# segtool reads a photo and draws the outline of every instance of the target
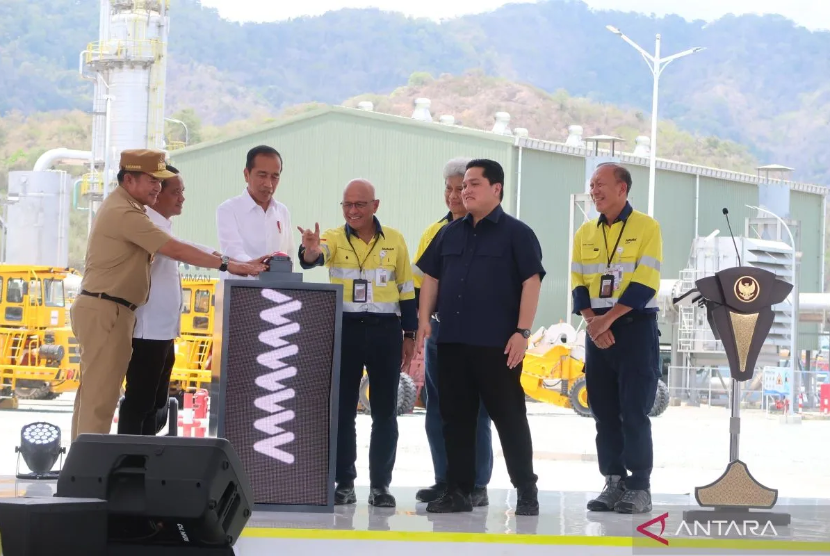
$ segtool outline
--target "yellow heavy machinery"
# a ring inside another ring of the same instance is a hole
[[[16,407],[17,399],[53,399],[62,393],[76,389],[80,358],[77,344],[69,324],[69,305],[66,301],[64,282],[68,277],[76,277],[78,273],[70,268],[1,264],[0,269],[0,399],[0,405]]]
[[[591,417],[584,372],[585,334],[584,330],[579,332],[565,322],[546,328],[540,328],[529,340],[529,345],[522,367],[521,384],[527,396],[541,402],[572,409],[578,414],[585,417]],[[669,402],[669,391],[666,383],[659,379],[654,405],[649,416],[659,416],[667,409]]]
[[[181,398],[185,392],[193,393],[210,385],[213,347],[213,339],[215,312],[215,291],[217,280],[206,276],[183,276],[182,281],[183,305],[181,319],[181,333],[175,344],[176,358],[173,370],[171,374],[170,395]],[[183,401],[179,398],[180,406]]]

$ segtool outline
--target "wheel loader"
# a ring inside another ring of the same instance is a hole
[[[560,323],[546,328],[541,328],[529,338],[528,348],[522,366],[521,384],[527,396],[538,401],[566,408],[572,408],[579,416],[591,417],[584,371],[585,347],[585,330],[577,332],[570,324]],[[664,381],[658,380],[657,392],[650,416],[659,416],[667,409],[669,402],[669,390]]]
[[[61,393],[76,390],[80,359],[77,342],[72,333],[69,322],[69,305],[66,301],[64,282],[68,277],[77,277],[77,272],[73,269],[42,266],[0,264],[0,407],[16,407],[19,399],[47,400],[57,398]]]

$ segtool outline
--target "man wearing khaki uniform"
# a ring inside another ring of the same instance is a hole
[[[232,262],[228,257],[209,254],[174,239],[151,222],[144,207],[154,205],[161,188],[161,180],[176,176],[166,169],[165,153],[155,150],[127,150],[122,153],[117,187],[102,203],[94,219],[88,241],[81,291],[71,309],[71,321],[73,332],[80,345],[80,385],[76,394],[71,433],[72,440],[84,433],[109,433],[124,378],[131,358],[133,333],[136,320],[135,309],[148,301],[150,287],[150,263],[156,253],[196,266],[226,271],[239,276],[256,275],[265,268],[260,259],[245,263]]]

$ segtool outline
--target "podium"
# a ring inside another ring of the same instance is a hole
[[[340,348],[343,295],[341,285],[304,283],[301,274],[293,273],[290,257],[275,257],[270,260],[270,269],[255,280],[226,279],[217,292],[217,306],[222,312],[219,323],[219,376],[213,380],[215,406],[212,413],[217,436],[228,440],[234,447],[250,480],[255,511],[334,512],[334,477],[336,457]]]
[[[769,510],[776,504],[778,491],[760,484],[750,473],[746,464],[739,459],[740,409],[740,385],[753,377],[756,361],[774,320],[773,305],[783,302],[793,289],[793,285],[778,278],[771,272],[755,267],[740,266],[722,270],[714,275],[695,281],[696,288],[673,300],[676,305],[698,304],[707,309],[707,319],[716,339],[722,342],[728,361],[731,373],[730,461],[724,473],[713,483],[695,489],[695,498],[700,507],[709,507],[715,510],[696,510],[684,512],[684,520],[703,522],[717,519],[738,522],[766,520],[774,525],[790,525],[790,514],[764,511],[749,511],[753,509]]]

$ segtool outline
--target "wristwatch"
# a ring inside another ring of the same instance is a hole
[[[515,331],[523,336],[523,338],[528,339],[531,335],[531,331],[532,330],[528,329],[517,328]]]
[[[404,334],[404,338],[414,340],[416,339],[416,332],[414,331],[405,331]]]
[[[221,272],[223,272],[227,271],[230,260],[228,256],[223,255],[222,257],[221,255],[221,264],[218,270]]]

